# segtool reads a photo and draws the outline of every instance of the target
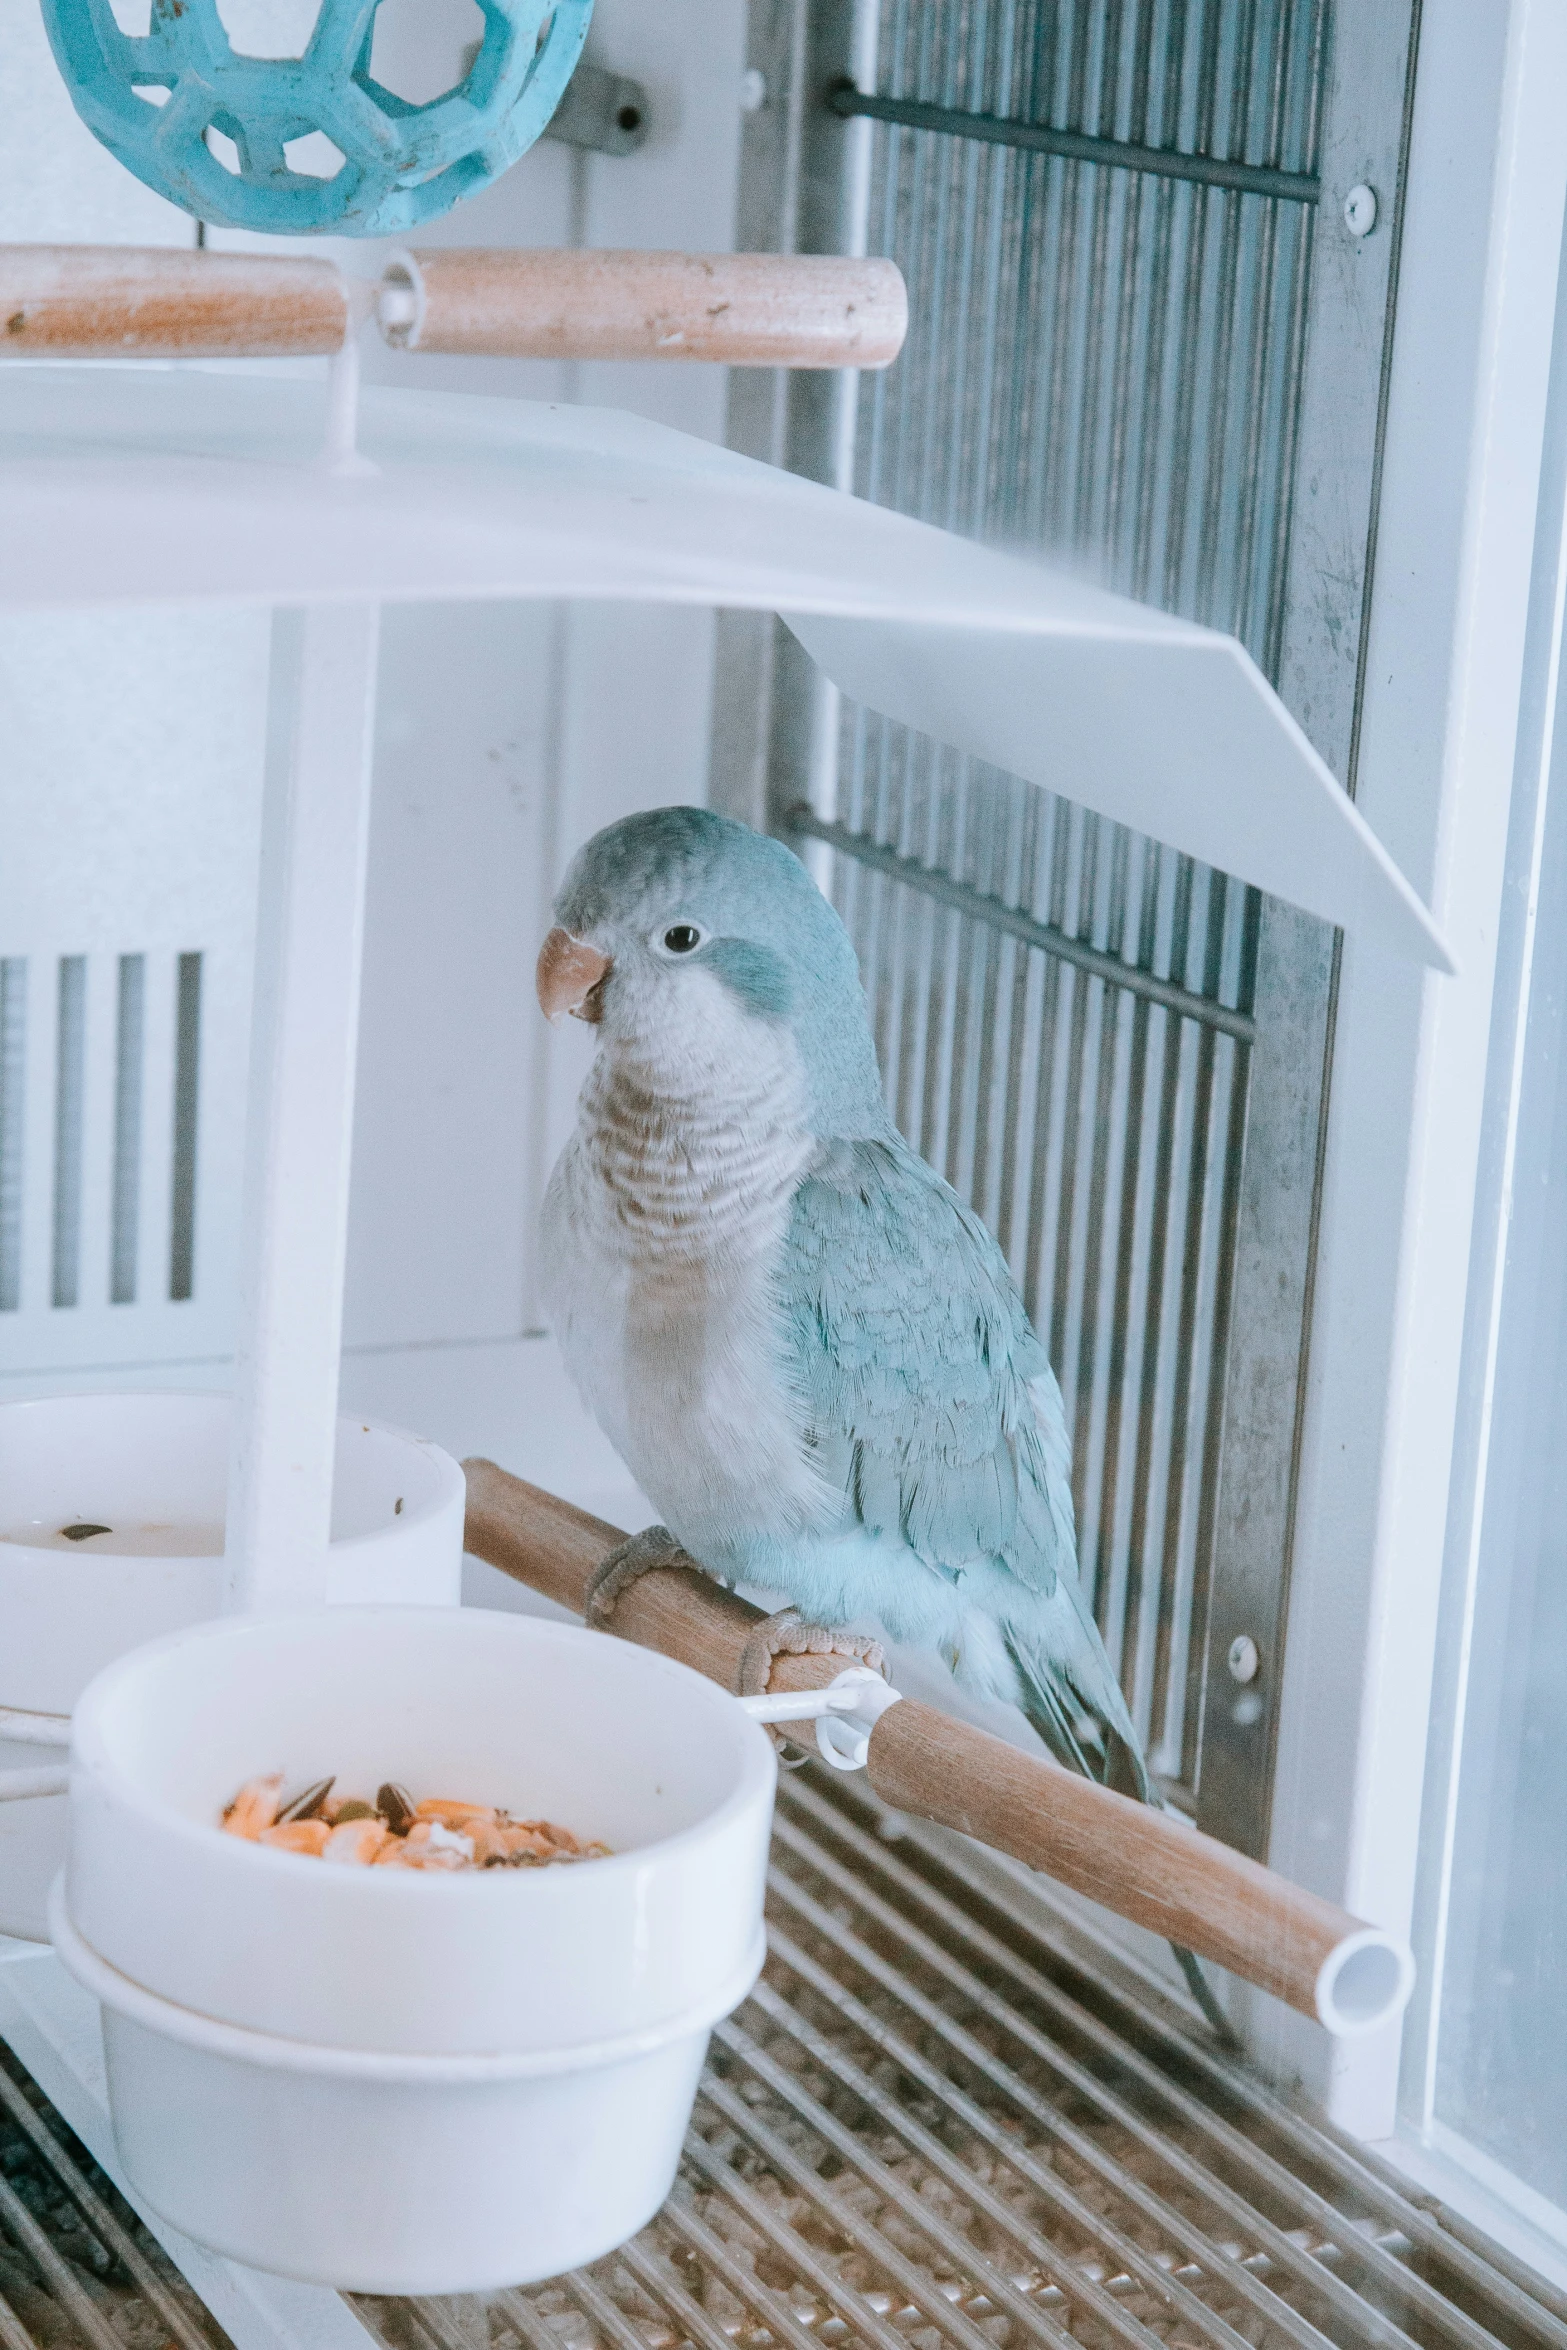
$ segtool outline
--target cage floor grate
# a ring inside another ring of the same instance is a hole
[[[1567,2350],[1567,2304],[1438,2206],[1421,2202],[1365,2152],[1311,2125],[1204,2041],[1200,2027],[1048,1912],[1012,1907],[966,1873],[959,1855],[889,1821],[866,1795],[809,1772],[782,1786],[770,1898],[771,1958],[758,1990],[715,2035],[680,2178],[667,2207],[636,2241],[585,2271],[485,2299],[354,2300],[353,2309],[388,2350],[996,2350],[1463,2350]],[[226,2336],[17,2064],[0,2068],[0,2350],[85,2344],[93,2350],[223,2350]]]

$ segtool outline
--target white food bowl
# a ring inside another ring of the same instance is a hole
[[[70,1396],[0,1404],[0,1706],[31,1716],[67,1716],[86,1684],[107,1664],[151,1638],[218,1615],[224,1603],[222,1546],[231,1405],[223,1395],[151,1392]],[[338,1424],[329,1597],[336,1602],[398,1601],[455,1607],[460,1598],[464,1482],[458,1465],[437,1446],[346,1416]],[[0,1933],[46,1939],[46,1892],[64,1857],[66,1799],[59,1796],[0,1802]],[[6,1739],[0,1729],[0,1772],[37,1767],[49,1759],[37,1743]],[[72,1542],[63,1529],[102,1524],[111,1532]]]
[[[647,2221],[670,2187],[711,2025],[744,1997],[762,1963],[761,1904],[776,1766],[767,1734],[715,1685],[669,1659],[596,1634],[507,1614],[376,1609],[210,1623],[145,1648],[108,1669],[78,1703],[73,1736],[70,1858],[55,1933],[64,1962],[102,2002],[115,2136],[131,2183],[173,2225],[239,2260],[345,2290],[437,2294],[533,2281],[603,2254]],[[381,1780],[555,1820],[613,1855],[567,1866],[448,1875],[335,1866],[227,1837],[213,1823],[243,1780],[276,1768],[291,1785],[336,1772],[342,1789],[372,1793]]]

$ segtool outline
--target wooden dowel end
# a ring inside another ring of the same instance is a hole
[[[1395,1940],[1155,1807],[1140,1804],[907,1697],[884,1714],[871,1736],[868,1775],[873,1790],[888,1806],[959,1830],[1016,1857],[1128,1919],[1213,1961],[1341,2034],[1369,2030],[1400,2012],[1414,1978],[1408,1954]],[[620,1531],[484,1460],[464,1463],[468,1484],[467,1548],[476,1555],[579,1614],[592,1571],[624,1538]],[[675,1656],[730,1688],[735,1686],[741,1649],[760,1612],[692,1567],[657,1568],[629,1588],[615,1607],[615,1634]],[[834,1657],[785,1657],[774,1670],[775,1687],[822,1686],[842,1668]]]

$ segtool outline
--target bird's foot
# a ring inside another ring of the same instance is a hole
[[[738,1693],[747,1697],[768,1692],[773,1665],[779,1655],[839,1656],[885,1675],[886,1661],[881,1643],[872,1637],[806,1622],[792,1606],[761,1620],[753,1627],[743,1647],[737,1675]]]
[[[584,1595],[583,1615],[588,1627],[609,1630],[614,1608],[626,1590],[643,1575],[658,1568],[692,1563],[671,1531],[660,1524],[645,1529],[610,1553],[592,1574]]]
[[[767,1694],[774,1665],[780,1655],[836,1656],[886,1675],[886,1659],[881,1643],[872,1637],[806,1622],[792,1606],[763,1619],[753,1627],[743,1646],[737,1673],[737,1693],[744,1697]],[[796,1768],[809,1758],[808,1752],[793,1745],[784,1729],[772,1727],[773,1738],[787,1767]]]

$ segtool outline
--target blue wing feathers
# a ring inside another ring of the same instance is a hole
[[[947,1572],[978,1556],[1003,1559],[1027,1587],[1048,1594],[1063,1563],[1070,1565],[1071,1505],[1065,1478],[1065,1433],[1058,1391],[1002,1256],[986,1230],[924,1162],[895,1140],[843,1145],[828,1169],[805,1180],[797,1193],[779,1279],[791,1366],[816,1454],[825,1471],[847,1442],[852,1451],[852,1492],[866,1524],[897,1525],[922,1559]],[[1056,1420],[1053,1462],[1036,1425],[1041,1394]]]
[[[900,1535],[924,1564],[953,1579],[980,1559],[1002,1567],[1018,1588],[1004,1628],[1031,1717],[1060,1759],[1102,1776],[1084,1748],[1102,1749],[1106,1730],[1131,1753],[1134,1775],[1145,1780],[1130,1718],[1078,1585],[1069,1474],[1070,1448],[1059,1389],[1002,1254],[985,1227],[922,1159],[895,1137],[844,1144],[798,1189],[778,1275],[786,1351],[814,1459],[868,1532]]]

